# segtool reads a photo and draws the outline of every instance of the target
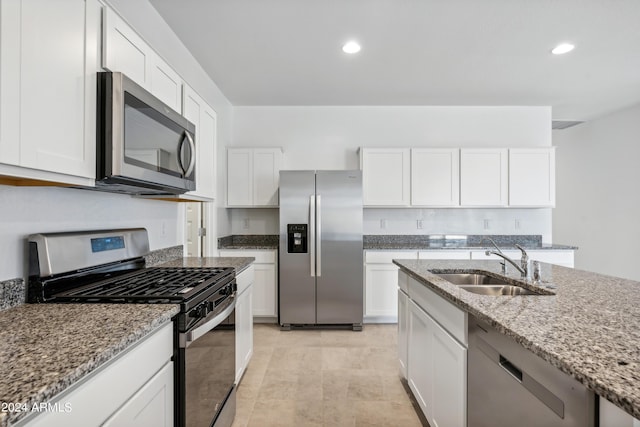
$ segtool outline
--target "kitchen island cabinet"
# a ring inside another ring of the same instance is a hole
[[[640,390],[635,363],[629,359],[640,351],[640,311],[640,295],[637,291],[640,283],[544,263],[542,265],[542,283],[522,282],[517,271],[501,274],[499,261],[451,261],[395,260],[402,273],[409,276],[409,293],[411,297],[411,283],[423,287],[456,308],[484,322],[543,361],[576,380],[587,389],[626,412],[629,427],[640,414]],[[433,273],[487,272],[505,278],[506,282],[521,283],[525,287],[533,289],[540,287],[553,295],[489,296],[468,292]],[[436,322],[454,336],[453,329],[441,322]],[[408,371],[411,372],[411,351],[408,360]],[[459,343],[464,345],[464,340],[457,339]],[[610,313],[616,313],[613,319]]]

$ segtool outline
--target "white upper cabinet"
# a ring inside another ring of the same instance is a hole
[[[128,77],[148,90],[150,89],[151,51],[148,46],[140,36],[111,8],[106,8],[104,18],[104,36],[103,67],[111,71],[124,73]]]
[[[462,148],[460,152],[460,205],[472,207],[495,207],[508,206],[508,149],[496,149],[486,148],[468,149]]]
[[[95,176],[96,73],[100,68],[100,21],[101,5],[95,0],[70,0],[66,2],[5,0],[0,5],[1,74],[0,81],[0,164],[0,174],[31,179],[42,179],[72,184],[91,185]],[[18,166],[24,169],[12,168],[6,165]]]
[[[459,149],[433,148],[413,148],[411,152],[411,206],[445,207],[456,206],[460,204],[460,194]]]
[[[227,207],[277,207],[279,202],[278,196],[279,174],[281,166],[282,154],[281,148],[228,148],[227,153]]]
[[[196,93],[189,86],[185,85],[184,96],[184,115],[186,119],[195,124],[196,128],[196,157],[197,161],[196,168],[196,190],[189,192],[188,195],[194,195],[209,199],[215,198],[216,180],[216,176],[217,116],[215,111]]]
[[[544,148],[527,148],[509,149],[509,205],[525,207],[553,207],[555,203],[555,147],[546,147]]]
[[[112,9],[106,7],[104,22],[104,54],[103,67],[111,71],[123,73],[150,92],[159,99],[177,112],[182,113],[182,80],[178,74]]]
[[[410,185],[411,181],[410,158],[410,149],[390,148],[360,148],[360,164],[363,174],[363,206],[410,206]]]

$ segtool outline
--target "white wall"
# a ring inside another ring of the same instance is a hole
[[[47,232],[137,227],[148,228],[151,250],[177,245],[182,241],[182,230],[176,227],[178,204],[169,202],[138,199],[123,195],[84,190],[48,187],[22,187],[0,186],[0,281],[24,276],[26,265],[26,239],[29,234]]]
[[[358,147],[504,147],[551,146],[551,111],[549,107],[415,107],[407,106],[385,107],[335,106],[331,107],[234,107],[232,125],[232,146],[239,147],[272,146],[282,147],[284,151],[283,169],[359,169],[359,162],[357,151]],[[551,214],[549,209],[365,209],[364,233],[369,234],[418,234],[449,233],[484,234],[541,234],[545,242],[551,242]],[[231,214],[231,232],[235,234],[278,234],[278,211],[268,210],[232,209]],[[416,219],[424,219],[424,228],[420,231],[416,227]],[[387,219],[386,229],[380,229],[380,219]],[[489,219],[489,229],[484,228],[484,219]],[[249,219],[249,228],[245,228],[245,219]],[[519,228],[514,227],[516,218],[520,224]]]
[[[556,146],[557,205],[553,212],[553,230],[554,240],[569,242],[580,247],[575,256],[575,267],[582,269],[640,281],[640,271],[637,266],[637,244],[640,239],[640,192],[638,188],[640,181],[640,105],[614,114],[561,131],[553,131],[553,141]]]

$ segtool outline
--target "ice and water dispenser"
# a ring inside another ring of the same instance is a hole
[[[308,224],[287,224],[287,241],[288,253],[308,253]]]

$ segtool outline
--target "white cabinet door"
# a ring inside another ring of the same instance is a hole
[[[281,149],[277,148],[267,148],[263,149],[253,149],[253,206],[278,206],[279,201],[278,197],[279,177],[279,173],[281,166]]]
[[[275,264],[258,264],[254,264],[255,270],[254,295],[253,300],[253,315],[264,317],[277,317],[277,291],[276,268]]]
[[[253,179],[252,175],[253,167],[253,153],[251,149],[248,148],[244,149],[227,149],[227,206],[251,206],[253,203]]]
[[[173,400],[173,381],[174,371],[172,362],[168,362],[156,375],[139,390],[114,414],[101,426],[104,427],[118,427],[122,426],[143,427],[171,427],[174,425],[173,412],[174,401]]]
[[[379,320],[387,322],[397,322],[398,314],[398,303],[397,299],[398,279],[398,267],[393,264],[367,264],[365,268],[365,306],[364,311],[365,321],[375,320]]]
[[[431,341],[433,345],[432,350],[433,355],[431,359],[433,364],[431,368],[434,393],[432,397],[431,408],[432,417],[428,420],[431,425],[441,427],[452,427],[465,426],[467,419],[466,413],[467,367],[467,349],[450,336],[444,329],[431,319],[429,319],[431,325],[429,329],[433,334]]]
[[[414,302],[410,300],[409,305],[408,378],[408,383],[430,425],[442,427],[466,427],[466,406],[467,350],[443,329]]]
[[[466,149],[462,148],[460,155],[460,206],[506,206],[508,201],[508,149]]]
[[[368,206],[410,206],[410,149],[378,148],[360,148],[360,160],[363,177],[363,205]]]
[[[236,331],[236,384],[239,384],[243,374],[248,364],[253,352],[253,329],[252,300],[253,286],[251,285],[240,294],[236,301],[235,313]]]
[[[509,205],[525,207],[553,207],[555,203],[555,150],[552,146],[547,148],[529,148],[509,149]]]
[[[196,147],[196,190],[187,194],[213,199],[215,195],[216,181],[215,183],[216,160],[217,116],[214,110],[192,89],[185,84],[184,97],[184,116],[196,126],[196,137],[195,141]]]
[[[407,376],[408,384],[421,409],[430,423],[432,419],[432,410],[431,403],[433,399],[434,387],[432,375],[433,357],[433,338],[432,323],[429,318],[413,301],[409,301],[408,363],[407,370]]]
[[[447,206],[460,206],[460,192],[459,149],[429,148],[421,148],[419,149],[411,149],[411,206],[418,206],[442,207]]]
[[[103,67],[111,71],[124,73],[128,77],[146,89],[151,90],[151,76],[153,58],[154,54],[144,40],[112,9],[107,7],[105,11],[104,26],[103,63]]]
[[[408,343],[408,335],[409,331],[408,327],[409,319],[409,299],[407,294],[398,288],[398,356],[400,371],[403,378],[407,378]]]
[[[179,75],[164,61],[157,55],[153,54],[151,57],[150,83],[151,93],[178,113],[182,114],[182,90],[183,82]]]
[[[250,207],[277,207],[279,202],[278,197],[279,175],[281,166],[282,152],[281,148],[228,148],[227,153],[227,206]]]
[[[95,178],[96,122],[95,116],[96,94],[96,74],[99,69],[99,41],[101,5],[95,0],[72,0],[63,2],[7,0],[0,5],[1,33],[2,84],[0,162],[50,172],[91,179]],[[74,183],[73,179],[61,176],[57,181]]]

